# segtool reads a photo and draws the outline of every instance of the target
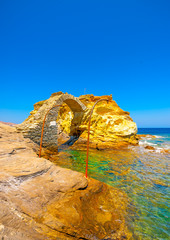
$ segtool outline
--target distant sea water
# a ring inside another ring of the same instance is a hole
[[[169,239],[170,195],[169,187],[170,185],[169,164],[170,158],[170,154],[161,152],[162,149],[170,149],[170,128],[138,128],[138,134],[144,134],[148,135],[140,140],[139,146],[130,148],[126,150],[116,150],[104,151],[90,150],[89,157],[89,176],[104,182],[119,189],[127,194],[128,198],[128,213],[126,219],[129,230],[133,233],[133,239],[140,240],[168,240]],[[65,167],[78,171],[84,172],[85,168],[86,151],[69,150],[65,150],[71,155],[64,159],[56,161],[56,164]],[[150,151],[144,148],[149,145],[154,147],[157,151]],[[155,136],[154,138],[149,135]]]
[[[148,134],[157,135],[155,134],[162,135],[163,134],[164,135],[168,135],[166,134],[170,135],[170,128],[138,128],[138,134]]]
[[[163,148],[164,149],[170,150],[170,128],[139,128],[138,130],[138,134],[143,134],[147,135],[147,134],[155,136],[157,138],[149,138],[149,136],[140,141],[140,145],[144,144],[152,146],[156,148],[157,150],[157,152]]]

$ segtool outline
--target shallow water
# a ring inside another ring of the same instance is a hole
[[[154,136],[157,138],[150,138],[149,136],[140,141],[140,144],[143,145],[149,145],[155,147],[159,150],[164,149],[170,150],[170,128],[151,128],[145,129],[147,128],[142,128],[138,130],[138,134],[149,134]],[[158,150],[157,152],[159,152]]]
[[[168,173],[168,164],[170,159],[170,155],[157,152],[155,153],[144,150],[141,143],[141,145],[128,150],[100,151],[90,149],[89,162],[89,176],[104,182],[110,185],[120,189],[125,192],[126,192],[129,198],[128,213],[127,221],[130,231],[133,233],[134,239],[148,240],[153,239],[169,239],[168,230],[168,224],[169,210],[168,203],[170,195],[168,187],[170,179]],[[86,151],[64,150],[68,153],[67,157],[60,158],[60,160],[56,160],[56,164],[68,168],[78,171],[84,172],[85,168]],[[150,143],[157,144],[158,148],[165,146],[170,147],[170,134],[166,133],[160,135],[160,131],[156,139],[142,140],[141,141],[146,141]],[[145,131],[145,133],[150,133]]]

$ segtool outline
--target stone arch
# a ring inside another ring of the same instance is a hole
[[[18,131],[22,132],[24,136],[25,137],[29,138],[35,142],[35,143],[40,144],[42,125],[43,127],[43,121],[46,114],[48,112],[45,123],[44,128],[43,140],[42,145],[44,147],[53,149],[54,148],[58,147],[58,127],[56,123],[56,121],[60,107],[54,107],[57,105],[61,105],[64,103],[66,103],[72,111],[74,115],[73,119],[72,120],[72,124],[73,128],[71,130],[71,134],[74,135],[74,131],[80,124],[84,114],[86,107],[79,99],[70,94],[56,93],[57,94],[51,96],[48,100],[41,102],[37,103],[40,104],[40,105],[38,109],[34,115],[34,110],[31,114],[23,123],[18,126]],[[47,110],[51,109],[49,112]]]
[[[72,111],[74,115],[71,125],[72,127],[70,134],[74,136],[77,132],[76,130],[76,126],[77,126],[77,130],[81,123],[86,107],[79,99],[70,94],[63,94],[58,100],[54,102],[53,106],[57,105],[61,105],[64,103],[66,103]],[[57,142],[58,136],[58,125],[56,124],[56,120],[58,116],[58,113],[60,108],[59,106],[55,106],[57,107],[53,107],[49,112],[45,123],[44,132],[44,134],[42,146],[44,147],[51,148],[56,148],[58,144]]]

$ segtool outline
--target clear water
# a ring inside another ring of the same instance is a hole
[[[157,137],[155,138],[151,138],[151,140],[148,136],[148,138],[141,141],[141,143],[145,143],[149,145],[157,148],[160,149],[162,148],[170,150],[170,128],[139,128],[138,130],[138,134],[149,134]]]
[[[151,152],[144,150],[142,143],[139,147],[135,147],[127,150],[121,150],[103,151],[91,150],[89,157],[89,176],[104,182],[110,185],[118,188],[127,193],[129,199],[127,221],[130,230],[133,234],[134,239],[148,240],[153,239],[153,240],[160,239],[169,239],[168,224],[170,210],[168,205],[170,195],[168,185],[169,185],[168,164],[170,159],[170,155],[157,152]],[[66,150],[69,156],[56,160],[56,164],[75,170],[82,172],[85,170],[85,164],[86,152],[84,151]],[[170,148],[170,129],[165,130],[157,129],[139,129],[139,134],[152,134],[158,136],[153,139],[142,139],[141,142],[145,141],[150,144],[157,144],[153,147],[164,148],[162,147]]]

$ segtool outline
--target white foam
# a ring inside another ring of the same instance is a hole
[[[170,149],[170,145],[166,145],[168,144],[162,146],[167,150],[169,150]]]
[[[152,135],[156,138],[165,138],[162,136],[156,135]]]
[[[150,140],[152,139],[150,135],[145,135],[147,136],[142,136],[141,139],[145,139]]]
[[[148,145],[153,146],[151,145],[156,146],[158,145],[153,143],[147,142]]]
[[[146,145],[153,146],[157,146],[157,144],[151,143],[145,140],[146,141],[139,141],[139,145]]]
[[[161,153],[162,148],[158,148],[154,151],[157,153]]]

